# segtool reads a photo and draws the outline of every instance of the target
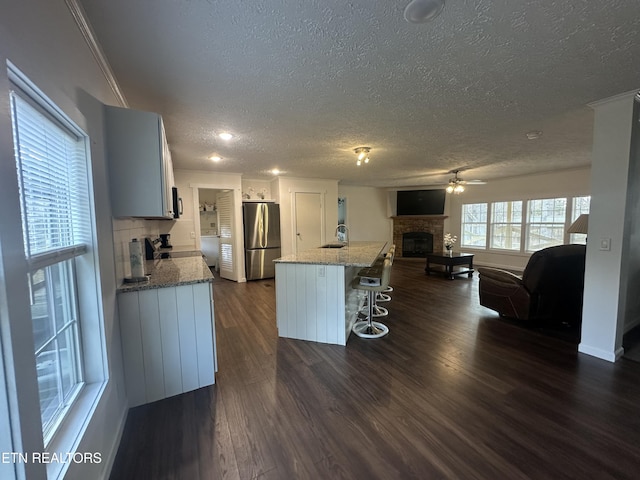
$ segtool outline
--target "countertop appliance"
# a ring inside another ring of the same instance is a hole
[[[161,244],[161,248],[172,248],[172,246],[170,242],[170,234],[160,234]]]
[[[269,202],[245,202],[243,206],[244,234],[245,244],[245,267],[247,280],[251,280],[275,277],[275,265],[273,261],[281,256],[280,229],[280,218],[279,205]]]

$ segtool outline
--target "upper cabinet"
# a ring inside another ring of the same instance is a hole
[[[172,163],[161,116],[155,113],[110,106],[105,106],[106,141],[110,178],[112,213],[114,217],[174,218],[172,191],[174,184]]]

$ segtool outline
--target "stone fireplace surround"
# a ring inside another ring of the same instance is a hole
[[[395,251],[397,256],[402,257],[402,234],[412,232],[427,232],[433,234],[433,239],[434,253],[443,249],[444,235],[444,220],[448,217],[444,215],[405,215],[403,216],[393,216],[393,242],[396,247]]]

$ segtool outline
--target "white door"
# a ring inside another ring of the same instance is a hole
[[[233,225],[233,190],[227,192],[219,193],[216,198],[216,202],[219,219],[219,254],[218,259],[220,276],[227,279],[236,280],[234,272],[234,263],[233,240],[234,236]]]
[[[320,247],[322,242],[322,214],[321,193],[311,193],[295,192],[295,222],[296,244],[296,253],[315,248]]]

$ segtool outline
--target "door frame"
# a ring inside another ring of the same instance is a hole
[[[321,223],[320,227],[321,231],[321,245],[326,243],[326,224],[325,197],[326,191],[310,190],[298,190],[290,192],[291,215],[292,231],[292,244],[294,252],[297,252],[297,219],[296,212],[297,214],[296,194],[300,193],[305,194],[317,194],[320,198],[320,217]]]
[[[244,232],[242,226],[242,197],[240,189],[231,187],[225,184],[209,183],[195,183],[189,182],[188,187],[192,189],[193,208],[194,216],[193,222],[196,235],[195,242],[197,250],[201,248],[199,231],[200,231],[199,204],[199,189],[207,189],[233,191],[233,211],[232,209],[234,231],[233,232],[234,238],[233,242],[234,254],[234,280],[240,283],[246,282],[244,252]]]

